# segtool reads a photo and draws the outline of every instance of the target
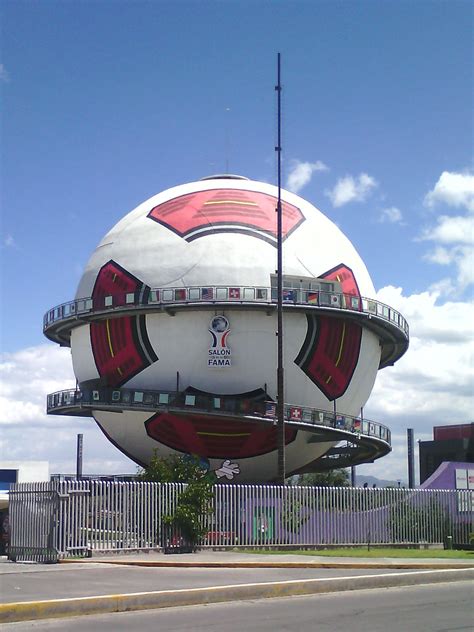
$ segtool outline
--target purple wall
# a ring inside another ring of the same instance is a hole
[[[427,479],[424,482],[420,487],[422,489],[447,489],[452,490],[456,489],[456,478],[455,469],[469,469],[474,470],[474,464],[462,462],[443,462],[431,476]]]

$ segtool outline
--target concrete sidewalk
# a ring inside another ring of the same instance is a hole
[[[249,568],[313,568],[382,569],[386,568],[399,569],[446,569],[474,567],[474,552],[471,560],[462,559],[424,558],[385,558],[381,557],[373,558],[358,558],[315,555],[303,555],[295,553],[256,553],[234,550],[210,550],[204,549],[191,554],[170,554],[164,555],[161,551],[95,554],[92,558],[77,560],[66,559],[61,560],[60,564],[89,563],[102,563],[135,566],[154,567]]]
[[[317,556],[303,556],[292,553],[277,555],[205,550],[192,554],[165,555],[161,553],[102,555],[86,560],[68,561],[54,565],[12,563],[0,557],[0,576],[1,586],[0,623],[42,618],[62,617],[132,610],[203,604],[216,602],[332,592],[431,583],[474,580],[474,561],[467,560],[370,558],[358,559]]]

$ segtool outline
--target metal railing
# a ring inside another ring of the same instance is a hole
[[[95,298],[90,297],[82,298],[67,302],[50,309],[44,316],[43,327],[45,334],[56,323],[98,313],[111,312],[125,312],[135,309],[143,309],[152,310],[187,305],[239,304],[252,305],[276,305],[277,299],[275,288],[260,286],[215,286],[152,288],[148,293],[133,292],[112,294]],[[296,306],[315,308],[347,310],[353,313],[359,313],[380,319],[390,324],[400,331],[408,340],[409,332],[408,323],[400,313],[387,305],[376,300],[343,293],[300,289],[283,287],[283,302],[285,307]]]
[[[249,485],[218,485],[214,486],[213,514],[203,519],[206,535],[200,543],[202,547],[222,546],[265,547],[382,544],[415,545],[443,544],[450,536],[455,544],[467,544],[473,529],[474,493],[469,491],[342,488],[322,488],[295,486]],[[11,535],[8,555],[11,560],[55,561],[64,557],[94,554],[92,552],[163,548],[163,516],[173,513],[184,485],[139,482],[131,483],[113,483],[101,481],[67,481],[50,483],[26,483],[13,485],[10,491],[10,515]]]
[[[91,414],[92,410],[179,410],[199,414],[205,413],[223,417],[247,417],[253,419],[264,419],[273,424],[276,418],[275,402],[226,396],[209,395],[204,393],[190,393],[185,391],[97,388],[58,391],[47,396],[47,414],[63,413],[77,415],[85,410]],[[302,426],[319,426],[348,432],[358,436],[374,437],[391,445],[391,434],[389,428],[378,422],[332,411],[328,411],[294,404],[284,404],[284,418],[286,422]]]

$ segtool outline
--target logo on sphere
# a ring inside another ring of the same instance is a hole
[[[212,338],[212,344],[208,351],[207,364],[209,368],[223,368],[231,366],[231,351],[227,345],[227,338],[230,331],[230,327],[228,319],[224,315],[213,316],[208,330]]]

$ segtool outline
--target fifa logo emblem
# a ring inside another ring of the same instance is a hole
[[[231,367],[231,351],[227,346],[227,338],[230,331],[230,327],[228,319],[224,315],[219,315],[212,318],[209,329],[212,339],[212,346],[208,350],[208,357],[207,364],[209,368],[216,368]]]

